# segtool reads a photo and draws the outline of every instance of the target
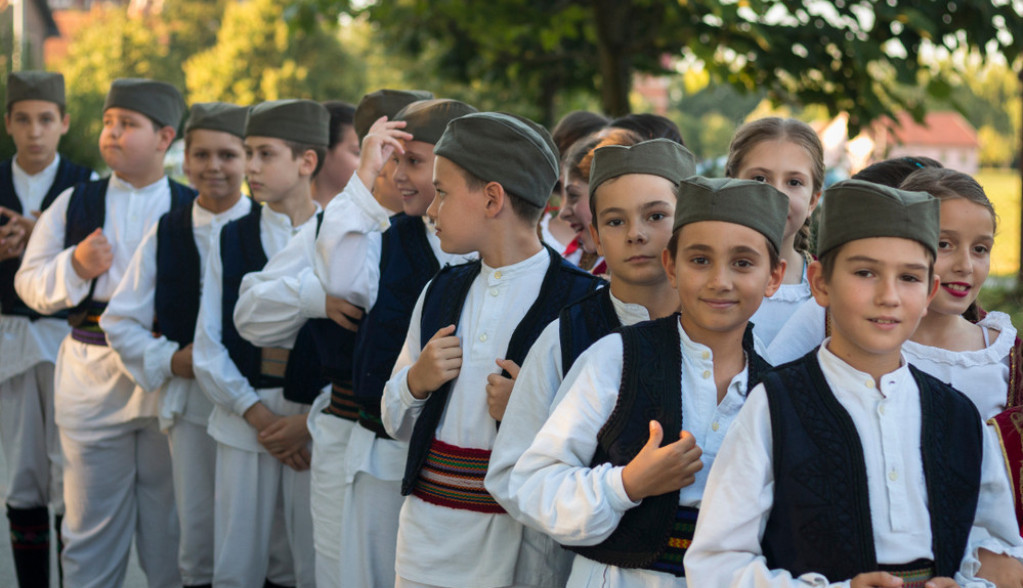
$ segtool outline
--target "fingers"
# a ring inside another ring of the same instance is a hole
[[[363,309],[341,298],[334,298],[337,302],[340,312],[354,321],[360,320],[364,317],[364,313]]]
[[[850,584],[852,588],[896,588],[902,586],[903,582],[902,579],[886,572],[876,571],[857,575]]]
[[[452,336],[456,329],[455,325],[448,325],[438,330],[431,338],[428,343],[433,341],[447,337]]]
[[[497,359],[496,362],[499,367],[504,370],[508,372],[512,380],[516,380],[520,370],[520,366],[517,365],[513,360],[505,359]]]
[[[959,584],[954,581],[953,579],[945,577],[941,577],[939,578],[933,578],[925,583],[925,588],[959,588]]]
[[[654,449],[659,448],[663,439],[663,429],[658,421],[652,419],[649,424],[649,429],[650,435],[647,443],[643,450],[647,450],[647,448]]]
[[[20,217],[21,215],[6,207],[0,206],[0,217],[6,217],[13,221]]]

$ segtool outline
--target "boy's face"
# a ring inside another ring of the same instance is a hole
[[[57,149],[61,136],[67,132],[69,127],[69,115],[61,116],[59,107],[56,103],[42,100],[23,100],[12,103],[5,117],[5,128],[17,147],[18,159],[31,166],[45,166],[52,161]]]
[[[666,248],[662,258],[669,281],[678,292],[681,308],[681,324],[691,338],[698,342],[715,333],[728,333],[745,328],[748,320],[759,307],[764,297],[773,294],[781,284],[785,268],[784,262],[771,269],[767,240],[763,234],[747,226],[721,221],[700,221],[681,227],[674,259]]]
[[[828,308],[832,324],[832,338],[828,349],[854,367],[866,372],[868,366],[886,365],[898,360],[902,345],[915,331],[937,289],[938,278],[928,279],[931,261],[923,245],[913,240],[891,237],[856,239],[843,245],[835,257],[833,271],[829,280],[824,277],[820,262],[814,262],[808,269],[808,277],[814,297],[820,305]]]
[[[103,127],[99,141],[101,154],[104,160],[111,169],[123,175],[131,175],[138,172],[147,172],[156,164],[162,164],[163,157],[174,136],[174,131],[169,127],[164,127],[158,130],[151,119],[139,112],[118,107],[112,107],[103,112]]]
[[[433,181],[436,191],[436,196],[426,213],[435,221],[437,235],[443,251],[453,254],[466,254],[477,250],[480,237],[479,230],[486,216],[485,207],[486,201],[481,191],[470,191],[461,168],[446,158],[437,156],[434,163]]]
[[[401,195],[403,212],[410,216],[424,216],[436,194],[433,183],[434,158],[433,149],[433,144],[413,140],[404,142],[405,153],[395,155],[395,166],[393,178],[394,183]]]
[[[596,190],[596,227],[589,228],[597,247],[597,252],[605,258],[613,280],[640,286],[662,283],[666,277],[661,261],[662,253],[671,237],[675,205],[672,182],[663,177],[645,174],[627,174],[603,183]]]
[[[358,167],[360,154],[360,146],[353,126],[345,124],[341,140],[332,148],[327,150],[324,163],[318,177],[322,176],[332,185],[344,186]]]
[[[301,156],[294,156],[290,147],[284,140],[273,137],[249,136],[244,139],[244,146],[246,157],[245,174],[253,198],[258,201],[271,203],[280,201],[290,194],[301,181],[310,176],[315,167],[315,157],[311,158],[314,162],[310,168],[307,159]]]
[[[202,196],[217,199],[231,198],[239,194],[244,175],[246,158],[242,139],[230,133],[206,129],[194,129],[189,132],[189,146],[185,153],[184,169],[192,186],[196,188]]]

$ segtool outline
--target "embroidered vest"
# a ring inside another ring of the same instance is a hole
[[[831,392],[814,352],[764,375],[771,421],[773,448],[774,502],[761,543],[769,569],[786,569],[795,576],[810,572],[821,573],[834,582],[878,569],[872,529],[866,471],[861,441],[851,417]],[[909,365],[919,390],[922,418],[921,447],[931,525],[935,575],[952,577],[959,568],[976,512],[982,455],[982,426],[976,408],[963,394]]]
[[[184,347],[193,341],[199,308],[201,269],[200,256],[193,232],[193,205],[173,210],[162,216],[158,222],[156,258],[156,286],[154,295],[155,331]]]
[[[34,321],[44,316],[31,309],[20,299],[14,288],[14,276],[21,262],[19,257],[0,262],[0,312],[7,315],[25,316]],[[70,162],[67,158],[60,157],[53,183],[40,205],[40,210],[46,210],[57,196],[65,190],[81,182],[88,181],[92,173],[90,169]],[[13,181],[13,160],[10,159],[0,163],[0,205],[20,214],[26,213],[16,192]],[[63,311],[50,315],[57,318],[66,318],[67,312]],[[0,220],[0,226],[5,225],[10,220],[3,216]]]
[[[559,318],[559,331],[562,361],[562,376],[568,373],[578,356],[599,339],[622,326],[610,298],[610,288],[603,288],[562,309]]]
[[[678,328],[679,314],[624,327],[619,330],[623,340],[623,373],[619,396],[611,416],[598,433],[598,446],[590,466],[608,463],[617,466],[625,466],[638,454],[649,438],[649,420],[656,420],[661,424],[664,434],[662,446],[677,440],[682,429],[681,344]],[[651,567],[668,548],[678,509],[680,492],[676,491],[644,498],[640,505],[627,511],[613,533],[601,543],[593,546],[572,546],[567,548],[595,561],[626,568]],[[748,386],[752,387],[771,366],[754,351],[752,325],[747,325],[742,344],[748,361]]]
[[[557,252],[545,246],[550,258],[550,263],[536,299],[512,333],[505,357],[521,365],[530,347],[545,327],[558,316],[561,308],[593,291],[605,282],[581,270],[563,259]],[[425,294],[422,311],[421,332],[421,345],[424,346],[441,327],[452,324],[457,326],[466,297],[472,284],[481,270],[481,261],[443,268],[434,278]],[[407,495],[411,492],[422,468],[447,401],[452,382],[448,382],[430,395],[413,429],[402,487],[402,494]]]

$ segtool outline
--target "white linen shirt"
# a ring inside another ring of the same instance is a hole
[[[618,400],[623,370],[623,344],[620,334],[611,334],[601,339],[582,354],[567,374],[559,392],[563,397],[512,471],[510,486],[517,488],[515,496],[523,520],[567,545],[596,545],[608,538],[618,526],[626,511],[640,504],[631,500],[625,491],[622,476],[623,467],[606,464],[590,467],[598,445],[597,435],[612,415]],[[713,376],[713,355],[710,348],[691,340],[679,323],[682,360],[682,428],[692,434],[702,451],[703,468],[697,473],[693,484],[680,490],[679,505],[700,509],[707,477],[726,432],[746,399],[747,372],[745,368],[732,379],[721,402],[717,402],[718,393]],[[679,586],[680,578],[650,570],[620,568],[576,555],[568,586],[655,586]]]
[[[542,248],[537,254],[510,266],[495,268],[484,265],[469,289],[456,333],[462,343],[463,358],[459,375],[453,380],[446,406],[435,433],[437,440],[462,448],[491,449],[497,432],[496,426],[489,414],[485,389],[487,375],[502,372],[494,360],[504,357],[513,332],[537,297],[550,260],[547,250]],[[441,586],[475,586],[479,588],[538,583],[522,576],[541,568],[520,557],[521,525],[507,514],[490,514],[444,507],[408,495],[400,512],[396,569],[398,576],[416,582]],[[422,293],[413,311],[403,350],[396,363],[393,376],[386,384],[381,404],[383,423],[389,434],[399,440],[408,441],[426,400],[415,399],[408,390],[408,368],[419,358],[423,297]]]
[[[750,319],[754,326],[754,331],[764,345],[769,346],[782,328],[792,317],[796,310],[808,300],[813,299],[806,273],[806,265],[804,264],[801,281],[797,284],[782,284],[772,296],[764,298],[759,308]]]
[[[773,365],[780,365],[802,357],[817,347],[824,341],[826,334],[826,310],[817,303],[812,297],[793,311],[791,316],[768,346],[767,353]]]
[[[919,390],[904,360],[900,368],[881,377],[880,390],[871,375],[857,370],[831,353],[825,343],[816,354],[829,387],[853,421],[863,448],[875,549],[879,564],[905,564],[920,558],[933,559],[931,530],[921,452],[921,415]],[[769,570],[761,551],[761,539],[774,499],[771,420],[764,385],[755,386],[721,449],[717,466],[711,473],[692,546],[685,556],[686,573],[695,585],[728,587],[849,586],[850,579],[830,578],[811,572],[794,579],[787,570]],[[979,547],[1021,558],[1023,547],[1016,524],[1011,492],[994,436],[985,432],[980,493],[975,521],[961,569],[954,579],[963,587],[991,586],[973,577],[979,566],[975,553]]]
[[[154,337],[152,331],[155,315],[155,294],[157,286],[158,223],[149,231],[132,259],[125,277],[115,291],[100,321],[110,345],[119,355],[124,366],[136,384],[151,394],[161,392],[160,422],[163,429],[172,425],[177,418],[182,417],[194,424],[206,425],[213,406],[202,392],[196,380],[175,377],[171,370],[171,358],[180,345],[164,336]],[[211,235],[218,234],[223,225],[248,213],[252,204],[250,199],[243,197],[229,209],[220,213],[214,213],[202,207],[197,200],[192,203],[192,232],[199,256],[200,286],[210,246]]]
[[[55,420],[59,426],[71,429],[96,429],[127,422],[136,418],[157,416],[159,400],[156,395],[148,394],[131,380],[115,351],[109,347],[86,344],[66,337],[60,346],[55,371]],[[71,265],[74,247],[63,248],[67,208],[73,188],[61,194],[41,216],[34,229],[15,279],[16,290],[21,298],[36,311],[47,314],[75,306],[88,296],[91,281],[80,278]],[[94,301],[108,301],[125,273],[133,255],[147,232],[170,207],[171,199],[168,179],[163,177],[149,185],[137,189],[114,174],[110,179],[105,198],[106,208],[103,233],[112,246],[113,260],[110,268],[95,280]]]
[[[208,433],[218,442],[240,449],[255,452],[266,452],[258,441],[257,432],[241,416],[257,402],[262,402],[270,410],[281,417],[304,413],[309,407],[283,399],[283,388],[254,389],[234,364],[222,342],[222,321],[223,272],[219,235],[214,235],[210,242],[209,256],[206,264],[200,308],[193,351],[193,367],[200,386],[214,404],[209,420]],[[305,226],[316,223],[315,214],[298,227],[292,227],[290,219],[287,215],[273,211],[269,206],[264,206],[260,218],[260,234],[262,247],[269,259],[284,248],[292,237]]]

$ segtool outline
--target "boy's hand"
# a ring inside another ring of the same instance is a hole
[[[660,448],[663,437],[663,429],[658,421],[649,421],[650,438],[639,454],[626,465],[622,474],[624,489],[631,500],[635,502],[649,496],[655,496],[680,489],[695,482],[695,474],[702,469],[701,455],[702,451],[696,444],[694,437],[687,431],[681,431],[679,440]]]
[[[258,439],[261,445],[273,456],[298,471],[308,469],[308,443],[311,438],[306,425],[308,415],[300,414],[279,418],[259,432]]]
[[[959,588],[959,584],[954,581],[953,579],[945,577],[935,577],[925,583],[925,588]],[[1002,588],[1002,584],[998,584],[998,588]]]
[[[172,374],[176,377],[187,379],[195,379],[193,368],[193,344],[189,343],[188,345],[173,353],[171,360],[171,368]]]
[[[400,130],[406,126],[405,121],[389,121],[385,115],[379,119],[371,126],[362,142],[359,165],[357,175],[366,187],[372,188],[377,177],[386,163],[395,152],[404,153],[403,141],[413,140],[413,135]]]
[[[409,390],[416,399],[424,399],[445,383],[455,378],[459,373],[462,362],[462,352],[459,339],[454,335],[455,325],[449,325],[442,328],[430,339],[417,360],[411,367],[408,373],[408,382]]]
[[[364,315],[364,311],[360,308],[343,299],[326,295],[325,309],[328,318],[347,330],[355,332],[359,329],[359,323]]]
[[[502,421],[513,387],[514,383],[517,378],[520,368],[514,361],[505,359],[497,359],[496,364],[503,370],[508,372],[511,377],[507,378],[499,373],[488,375],[486,387],[488,410],[491,417],[498,421]]]
[[[246,422],[258,432],[263,430],[281,417],[271,411],[261,402],[257,402],[242,415]]]
[[[102,228],[97,228],[75,247],[72,257],[72,265],[77,275],[84,280],[91,280],[106,272],[111,266],[113,259],[112,247],[103,233]]]
[[[980,562],[980,568],[976,576],[994,583],[999,588],[1023,588],[1023,563],[1008,555],[994,553],[981,547],[978,551],[978,558]]]
[[[900,587],[904,584],[902,579],[886,572],[877,571],[877,572],[859,574],[850,581],[850,588],[895,588]]]
[[[23,253],[36,222],[32,217],[19,214],[5,207],[0,207],[0,218],[6,217],[9,221],[0,228],[0,261],[19,257]],[[36,219],[42,213],[37,210],[32,212]]]

